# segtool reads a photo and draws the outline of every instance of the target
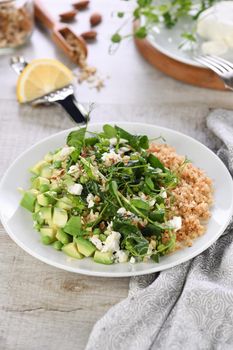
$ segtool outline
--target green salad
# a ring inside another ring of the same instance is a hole
[[[157,157],[148,151],[150,141],[146,135],[133,135],[117,126],[105,125],[100,133],[89,132],[86,127],[73,131],[68,136],[65,146],[45,155],[44,159],[31,168],[31,187],[22,194],[21,205],[32,213],[34,227],[39,233],[43,244],[49,245],[73,258],[80,259],[92,256],[95,262],[106,264],[129,262],[133,263],[150,259],[158,263],[160,257],[174,250],[176,242],[176,230],[181,227],[181,217],[172,217],[170,208],[172,201],[171,190],[176,187],[179,181],[179,176],[165,167]]]

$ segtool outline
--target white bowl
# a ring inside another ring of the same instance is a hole
[[[167,143],[175,147],[178,154],[186,155],[197,166],[205,170],[208,176],[213,179],[214,187],[214,204],[211,211],[212,215],[209,221],[206,233],[202,236],[195,240],[193,246],[189,248],[185,248],[167,256],[161,258],[159,263],[152,262],[131,264],[127,263],[108,265],[104,265],[93,262],[92,258],[87,258],[80,260],[74,260],[70,259],[63,253],[55,250],[50,246],[42,245],[39,239],[39,235],[33,228],[31,214],[19,206],[21,196],[17,189],[19,187],[28,188],[30,176],[28,169],[43,157],[46,153],[64,145],[68,134],[75,128],[60,132],[44,139],[30,148],[18,157],[6,172],[0,184],[0,215],[3,225],[10,236],[17,244],[27,252],[36,258],[48,264],[65,270],[83,274],[107,277],[122,277],[146,274],[167,269],[184,262],[196,256],[213,244],[225,229],[231,218],[233,211],[233,181],[227,169],[220,159],[210,150],[205,146],[192,138],[173,130],[153,125],[138,123],[131,123],[117,122],[116,124],[132,133],[147,134],[151,139],[161,135],[165,138]],[[89,124],[88,129],[94,131],[100,131],[103,124]]]

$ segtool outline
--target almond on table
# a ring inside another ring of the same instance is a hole
[[[73,7],[78,10],[82,10],[87,8],[89,6],[89,2],[91,1],[86,0],[83,0],[73,3]]]
[[[84,39],[87,41],[91,41],[95,40],[97,36],[97,32],[93,30],[89,30],[91,31],[83,32],[81,35],[83,38]]]
[[[77,11],[73,10],[69,11],[68,11],[60,14],[59,16],[61,21],[65,22],[69,22],[74,20],[77,14]]]
[[[90,17],[90,23],[92,27],[96,26],[102,22],[102,16],[101,14],[96,12],[97,13],[93,13]]]

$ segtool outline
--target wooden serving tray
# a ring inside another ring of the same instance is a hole
[[[227,90],[224,85],[223,81],[213,72],[206,68],[202,68],[183,63],[173,59],[162,53],[153,47],[147,39],[139,39],[135,38],[135,43],[137,48],[142,55],[148,62],[161,71],[166,74],[177,80],[193,85],[206,88],[221,90]],[[136,29],[139,25],[139,23],[135,21],[134,28]]]

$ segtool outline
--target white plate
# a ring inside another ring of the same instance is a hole
[[[158,26],[154,26],[148,34],[147,38],[151,45],[159,51],[169,57],[173,59],[189,65],[206,68],[194,60],[193,57],[197,56],[202,54],[201,47],[202,39],[198,39],[198,42],[194,50],[184,50],[179,48],[179,46],[183,40],[181,34],[185,32],[191,32],[192,30],[193,22],[190,21],[190,19],[181,19],[175,26],[170,29],[165,28],[162,25]],[[230,50],[225,54],[221,56],[229,61],[233,61],[233,50]],[[142,25],[144,23],[142,18]]]
[[[119,277],[141,275],[163,270],[172,267],[188,260],[199,254],[210,246],[217,239],[227,226],[232,215],[233,209],[233,184],[232,179],[226,167],[216,155],[205,146],[190,137],[175,131],[157,126],[137,123],[128,123],[119,122],[115,123],[133,133],[145,134],[152,138],[162,135],[170,145],[174,146],[179,154],[185,154],[196,165],[205,170],[209,177],[213,178],[214,184],[214,205],[212,209],[212,215],[206,233],[195,241],[192,247],[183,249],[168,256],[162,257],[158,264],[152,262],[135,264],[125,263],[121,264],[105,265],[94,263],[92,259],[72,260],[67,258],[65,254],[54,250],[51,246],[46,246],[40,243],[39,234],[33,230],[31,214],[19,206],[21,196],[17,189],[19,187],[28,188],[30,176],[28,169],[43,157],[46,153],[64,145],[68,134],[72,129],[63,131],[41,141],[30,148],[18,157],[7,171],[0,184],[0,216],[3,224],[10,237],[22,248],[31,255],[44,262],[62,269],[82,274],[109,277]],[[101,131],[102,124],[93,124],[89,126],[89,130]]]

